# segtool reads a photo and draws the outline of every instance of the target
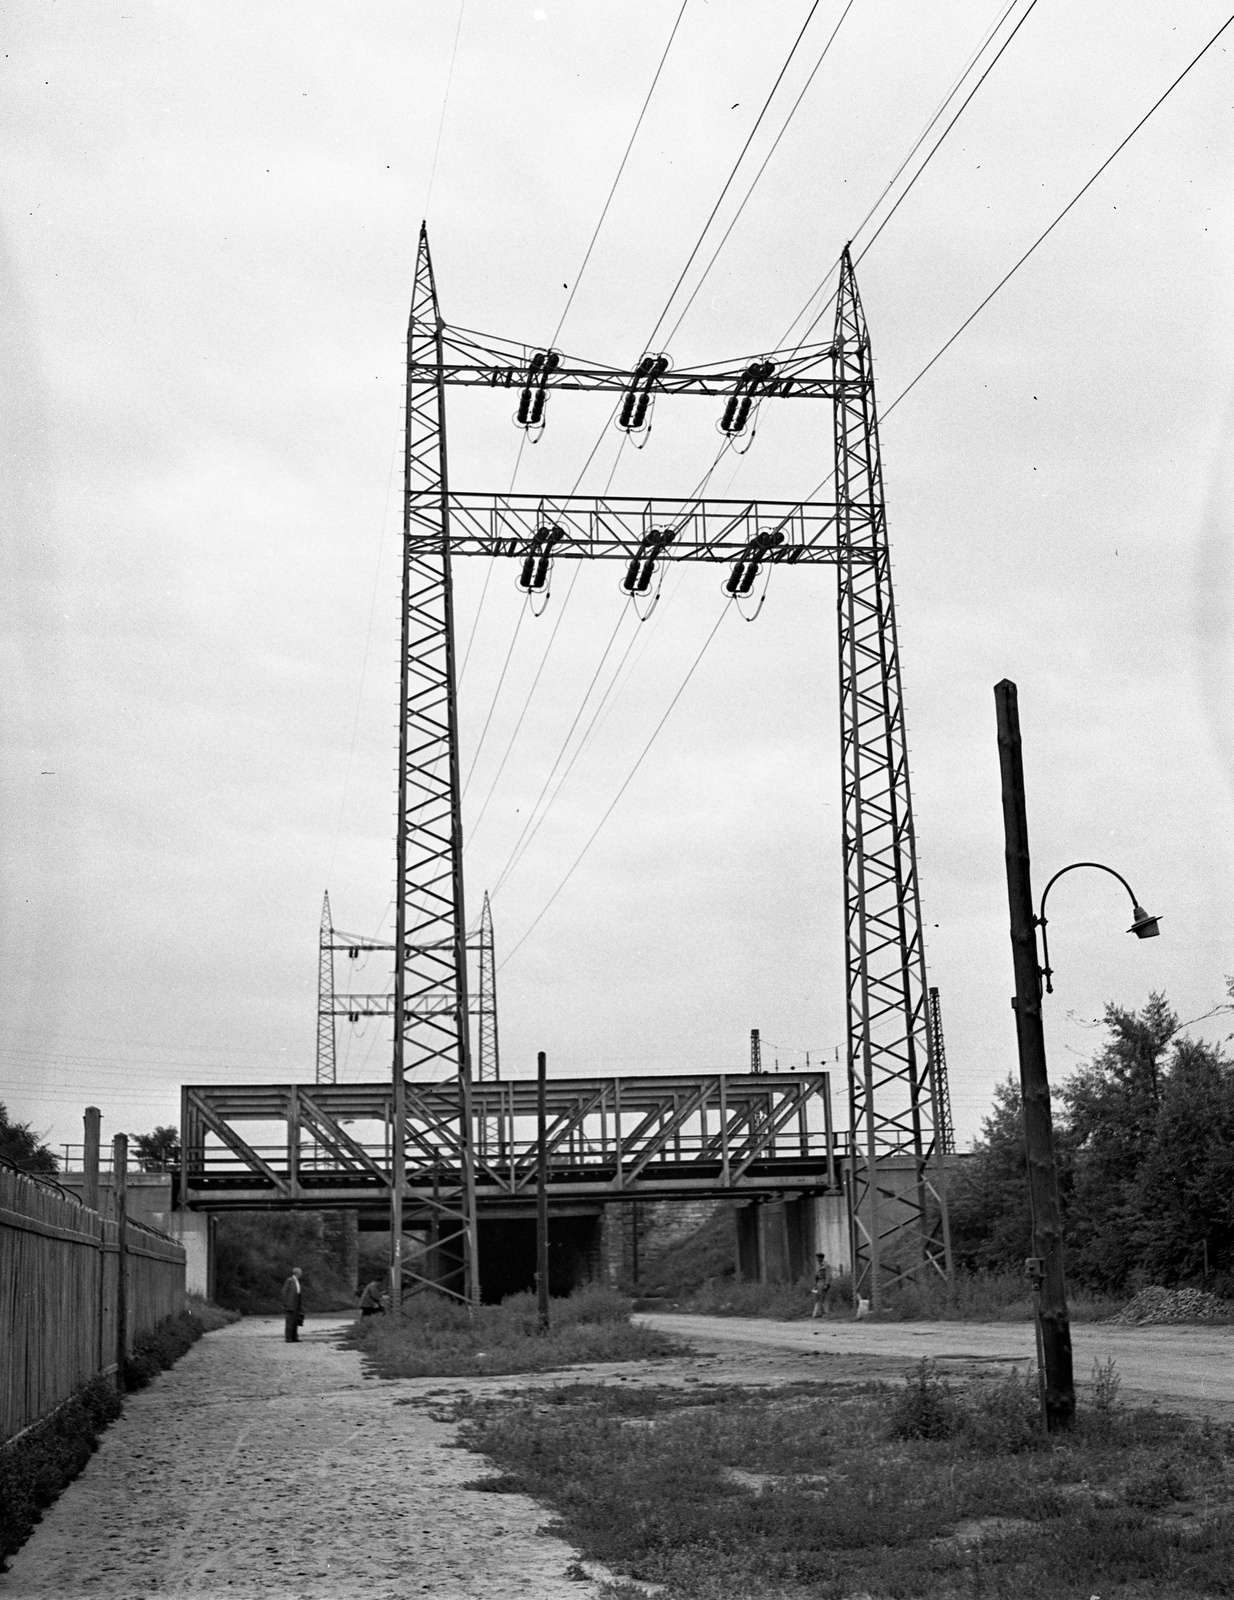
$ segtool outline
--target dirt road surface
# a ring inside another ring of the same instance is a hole
[[[713,1376],[721,1377],[720,1368],[741,1370],[749,1382],[781,1381],[790,1374],[800,1378],[880,1378],[899,1381],[908,1367],[924,1356],[937,1360],[942,1370],[977,1376],[999,1369],[1011,1362],[1035,1360],[1034,1331],[1030,1323],[879,1323],[830,1320],[785,1322],[767,1320],[654,1313],[639,1315],[638,1320],[689,1341],[701,1353],[712,1352],[718,1363]],[[1194,1327],[1127,1327],[1104,1324],[1072,1324],[1075,1376],[1080,1383],[1090,1378],[1093,1365],[1113,1359],[1122,1382],[1120,1398],[1131,1404],[1159,1403],[1164,1409],[1234,1421],[1234,1326]]]
[[[284,1344],[281,1319],[252,1317],[206,1337],[150,1388],[127,1398],[124,1416],[105,1433],[98,1454],[49,1512],[0,1580],[2,1600],[123,1596],[125,1600],[226,1596],[239,1600],[389,1600],[428,1595],[434,1600],[595,1599],[600,1584],[566,1576],[578,1554],[560,1539],[540,1533],[552,1514],[525,1496],[476,1493],[462,1486],[493,1471],[484,1458],[452,1447],[454,1426],[432,1420],[430,1395],[507,1389],[513,1380],[381,1380],[363,1378],[357,1354],[337,1348],[338,1319],[309,1318],[300,1344]],[[597,1580],[610,1576],[588,1565]]]

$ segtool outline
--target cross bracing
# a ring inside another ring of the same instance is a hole
[[[411,1131],[398,1110],[410,1071],[448,1068],[459,1082],[458,1222],[470,1244],[466,1294],[474,1297],[475,1139],[467,982],[452,582],[452,559],[472,555],[520,559],[520,584],[541,591],[555,559],[622,559],[628,563],[626,593],[644,592],[658,560],[729,562],[728,597],[746,595],[761,565],[830,564],[837,570],[849,1103],[855,1164],[851,1176],[856,1284],[877,1303],[884,1287],[908,1275],[951,1271],[940,1119],[926,1011],[926,974],[901,681],[869,338],[848,250],[843,253],[832,343],[676,372],[664,352],[647,352],[631,370],[605,366],[447,326],[440,314],[425,229],[421,229],[408,339],[404,511],[403,622],[396,937],[393,1208],[401,1206],[400,1160]],[[547,400],[555,389],[621,391],[616,424],[631,433],[647,426],[655,398],[692,394],[724,398],[721,432],[739,434],[762,403],[796,398],[831,401],[833,417],[834,500],[820,503],[459,492],[448,484],[444,392],[451,385],[517,390],[516,422],[534,436],[545,424]],[[911,1172],[910,1183],[882,1181],[887,1162]]]

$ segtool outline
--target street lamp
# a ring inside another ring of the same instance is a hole
[[[1045,900],[1051,886],[1065,872],[1088,865],[1118,876],[1133,901],[1132,933],[1141,938],[1157,936],[1159,919],[1146,913],[1121,875],[1098,863],[1075,863],[1061,870],[1047,885],[1040,917],[1034,914],[1016,684],[1005,679],[995,686],[1006,852],[1006,866],[1016,993],[1012,1003],[1015,1013],[1024,1120],[1033,1253],[1026,1264],[1034,1282],[1039,1363],[1043,1372],[1042,1410],[1049,1431],[1069,1429],[1074,1421],[1075,1399],[1071,1343],[1063,1266],[1062,1227],[1054,1153],[1051,1110],[1041,1009],[1043,975],[1050,993],[1051,968],[1038,966],[1037,926],[1045,933]]]
[[[1046,899],[1054,883],[1065,874],[1078,868],[1092,868],[1106,872],[1117,879],[1127,891],[1133,907],[1133,923],[1127,931],[1141,939],[1159,936],[1159,917],[1146,912],[1124,877],[1113,869],[1101,863],[1084,861],[1071,864],[1057,872],[1049,881],[1042,895],[1041,912],[1035,919],[1036,924],[1042,928],[1042,951],[1045,963],[1041,970],[1045,979],[1046,993],[1053,993],[1051,978],[1053,970],[1049,963],[1048,940],[1046,932],[1047,922],[1045,911]]]

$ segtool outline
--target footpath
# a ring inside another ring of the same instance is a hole
[[[433,1396],[506,1389],[524,1380],[382,1380],[363,1377],[358,1354],[338,1348],[339,1319],[309,1317],[298,1345],[283,1342],[281,1318],[248,1318],[204,1338],[148,1389],[127,1397],[124,1416],[106,1431],[97,1455],[49,1512],[0,1580],[0,1600],[217,1596],[246,1600],[393,1600],[429,1594],[435,1600],[597,1600],[606,1573],[596,1570],[591,1582],[566,1575],[578,1553],[542,1530],[552,1515],[526,1496],[471,1492],[462,1486],[493,1471],[485,1458],[453,1447],[455,1427],[432,1418]]]

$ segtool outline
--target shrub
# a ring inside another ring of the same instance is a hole
[[[44,1512],[85,1465],[98,1445],[98,1436],[107,1425],[119,1415],[123,1404],[112,1383],[98,1376],[80,1388],[65,1404],[0,1450],[0,1571],[7,1565],[7,1558],[25,1542]]]
[[[976,1385],[967,1395],[963,1418],[963,1431],[966,1441],[982,1454],[1012,1454],[1041,1445],[1045,1436],[1041,1428],[1039,1383],[1036,1371],[1030,1367],[1023,1372],[1013,1368],[997,1380]]]
[[[935,1362],[923,1357],[906,1376],[904,1388],[893,1399],[891,1410],[891,1433],[894,1438],[934,1440],[950,1438],[963,1427],[964,1417],[962,1408],[946,1379],[939,1375]]]

